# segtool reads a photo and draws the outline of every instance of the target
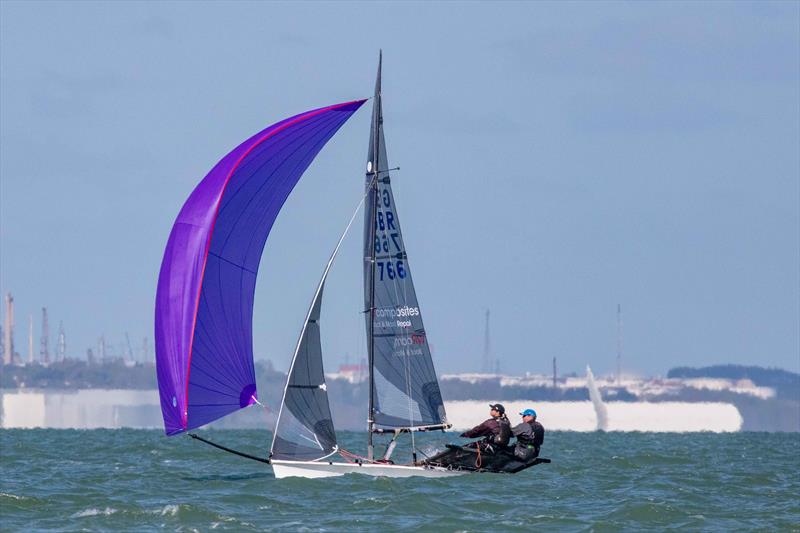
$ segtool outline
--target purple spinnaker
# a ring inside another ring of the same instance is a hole
[[[253,403],[257,397],[252,345],[252,315],[256,277],[263,249],[273,224],[283,204],[302,174],[325,144],[365,101],[358,100],[305,112],[277,123],[250,138],[220,160],[195,189],[184,204],[171,231],[162,262],[157,289],[155,319],[156,363],[161,405],[166,433],[172,435],[201,426]]]

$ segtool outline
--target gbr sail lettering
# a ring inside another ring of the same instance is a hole
[[[380,194],[379,205],[376,211],[375,226],[375,240],[374,244],[376,256],[386,255],[402,257],[402,250],[399,231],[395,219],[394,213],[390,210],[391,204],[391,196],[387,189],[381,189]],[[376,260],[376,271],[379,281],[401,279],[405,279],[407,272],[403,259],[394,259],[390,257],[382,257]]]

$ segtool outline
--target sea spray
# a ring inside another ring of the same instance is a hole
[[[587,365],[586,369],[587,373],[587,384],[589,395],[595,410],[597,423],[596,428],[597,430],[606,431],[608,428],[608,416],[607,409],[602,400],[601,394],[595,382],[591,368]]]

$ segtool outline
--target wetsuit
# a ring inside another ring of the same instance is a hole
[[[545,430],[541,424],[534,420],[530,422],[523,422],[511,429],[513,435],[517,437],[517,443],[514,449],[514,453],[516,457],[522,460],[528,460],[537,457],[541,446],[543,442]]]
[[[484,437],[483,441],[478,441],[483,445],[491,445],[506,446],[510,439],[511,434],[510,423],[506,417],[502,416],[497,418],[490,418],[479,425],[461,434],[461,437],[471,438]],[[474,446],[478,443],[470,443]]]

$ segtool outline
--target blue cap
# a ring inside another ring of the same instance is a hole
[[[524,411],[520,413],[520,415],[525,416],[531,416],[536,417],[537,415],[535,410],[528,408],[530,409],[525,409]]]

